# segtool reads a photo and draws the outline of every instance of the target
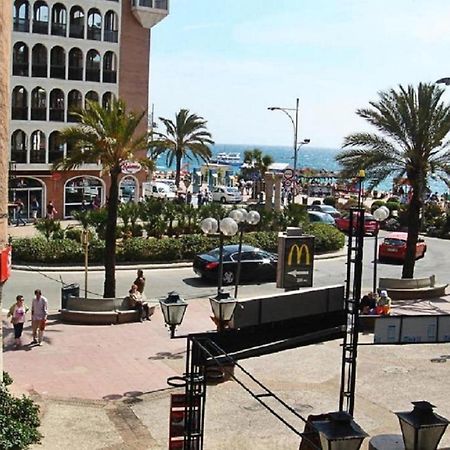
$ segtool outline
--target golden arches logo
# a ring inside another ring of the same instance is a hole
[[[293,256],[295,251],[296,255],[296,266],[300,265],[302,259],[303,251],[305,254],[305,265],[311,265],[311,254],[309,248],[306,244],[302,244],[299,248],[298,244],[294,244],[290,249],[288,256],[287,261],[288,266],[292,266],[292,262]]]

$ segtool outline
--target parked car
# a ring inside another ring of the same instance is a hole
[[[238,203],[242,201],[242,196],[238,188],[234,187],[220,186],[215,186],[212,191],[212,200],[217,202],[226,203]]]
[[[308,217],[310,222],[313,223],[322,223],[331,225],[335,226],[335,220],[330,214],[322,212],[316,211],[308,211]]]
[[[310,211],[315,211],[330,214],[332,217],[337,218],[342,216],[342,215],[337,209],[330,205],[318,204],[313,204],[307,209]]]
[[[253,280],[272,281],[276,278],[277,255],[255,247],[243,244],[241,256],[241,266],[240,281],[249,281]],[[218,278],[219,264],[219,248],[216,248],[207,253],[196,255],[193,262],[193,269],[195,273],[203,278],[217,282]],[[235,244],[231,245],[225,245],[223,248],[223,276],[222,281],[224,285],[233,284],[236,279],[236,275],[239,258],[239,246]]]
[[[365,213],[364,218],[364,233],[374,235],[378,232],[379,226],[378,222],[377,222],[372,214]],[[336,218],[335,222],[338,229],[344,232],[348,232],[350,227],[350,217],[348,212],[347,214],[339,218]],[[353,229],[355,230],[357,221],[354,219]]]
[[[407,232],[395,232],[387,235],[384,240],[379,246],[379,261],[387,260],[391,260],[404,261],[406,254],[407,236]],[[419,237],[416,246],[416,259],[424,257],[427,250],[427,246],[423,239]]]

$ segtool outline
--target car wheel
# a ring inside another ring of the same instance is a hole
[[[226,199],[227,198],[223,197],[220,199],[221,203],[224,203],[222,204],[226,203]]]
[[[224,285],[229,285],[234,283],[235,279],[235,275],[233,271],[229,270],[225,270],[223,274],[222,280]]]

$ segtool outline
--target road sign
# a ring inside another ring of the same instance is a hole
[[[302,235],[290,236],[289,233],[279,235],[278,248],[278,254],[277,287],[288,289],[296,289],[300,287],[312,287],[313,283],[314,249],[314,236]]]
[[[285,180],[289,180],[293,178],[294,174],[294,171],[292,169],[288,168],[286,170],[285,168],[283,175],[285,179]]]

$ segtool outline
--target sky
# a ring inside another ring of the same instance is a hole
[[[150,104],[154,105],[155,117],[174,118],[177,111],[186,108],[204,118],[215,142],[223,144],[270,145],[293,145],[293,125],[282,112],[266,110],[271,106],[295,108],[296,98],[300,99],[299,122],[299,139],[309,138],[313,147],[340,148],[345,136],[353,132],[371,130],[354,112],[377,99],[377,93],[397,86],[435,81],[450,74],[450,0],[170,0],[169,15],[152,29],[150,67]],[[450,103],[450,86],[443,99]]]

